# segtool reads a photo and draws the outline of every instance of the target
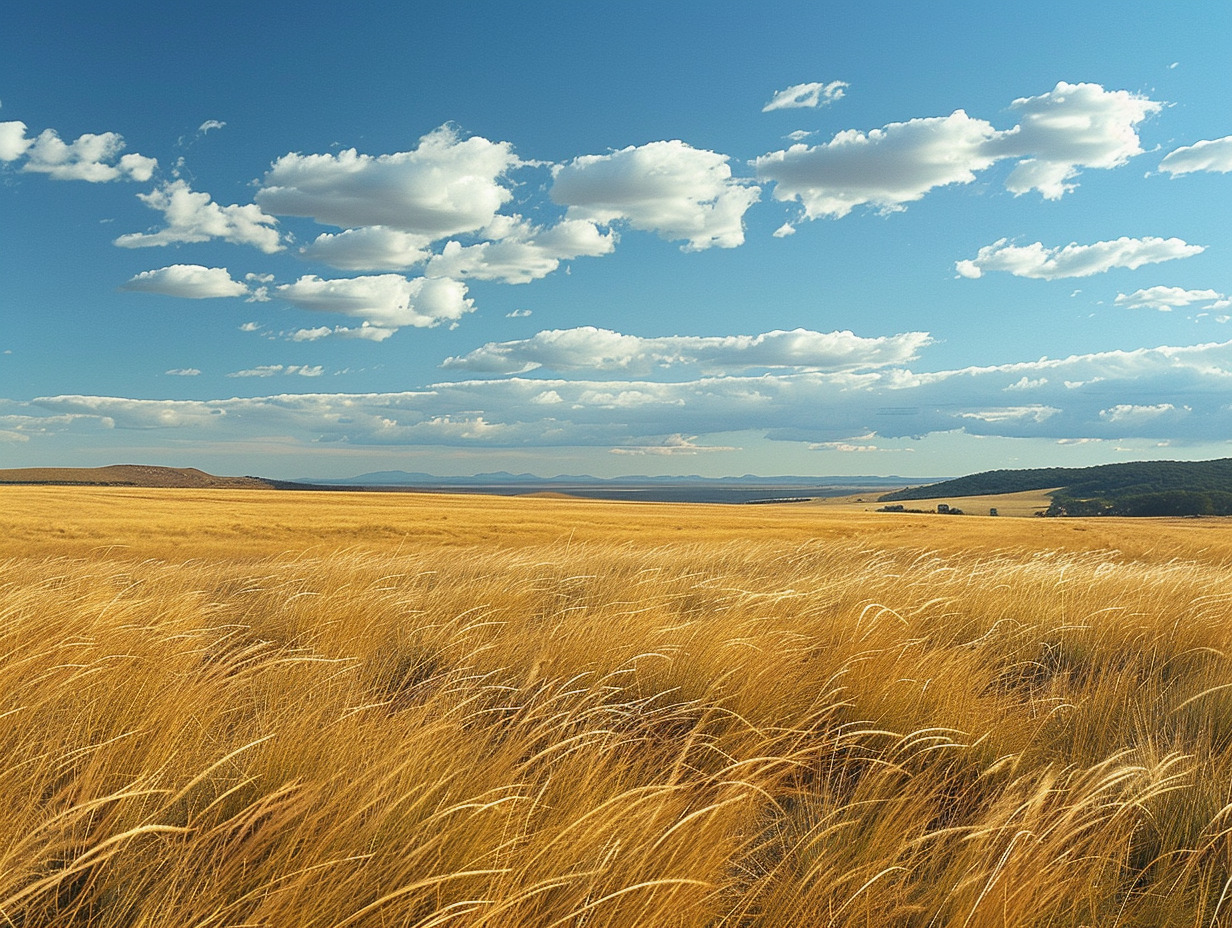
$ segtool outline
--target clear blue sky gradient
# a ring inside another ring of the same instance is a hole
[[[5,11],[0,48],[0,467],[148,463],[284,477],[329,477],[396,468],[435,472],[945,475],[997,468],[1228,456],[1232,424],[1232,6],[1189,0],[1175,4],[1040,3],[1012,9],[973,3],[493,3],[121,3],[58,9],[23,3]],[[392,267],[371,248],[349,261],[300,250],[347,229],[393,241],[377,220],[419,230],[428,212],[388,213],[418,182],[423,203],[464,175],[467,207],[487,217],[419,238],[417,258]],[[176,241],[155,201],[178,187],[263,218],[248,237],[188,217],[197,240]],[[430,179],[395,172],[358,189],[337,169],[349,148],[370,159],[426,150],[428,136],[445,150]],[[97,161],[115,180],[83,179],[84,165],[48,167],[45,129],[67,144],[88,133],[118,133],[124,144]],[[779,91],[813,82],[831,87],[814,105],[764,109]],[[484,245],[505,263],[448,262],[446,251]],[[295,164],[314,205],[296,212],[284,188]],[[466,167],[462,152],[480,148],[506,160],[486,173]],[[359,196],[344,221],[319,204]],[[1032,105],[1054,118],[1045,128],[1028,126]],[[1032,187],[1030,158],[1054,171]],[[796,157],[796,175],[774,166]]]

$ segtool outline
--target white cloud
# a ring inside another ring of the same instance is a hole
[[[176,264],[158,269],[140,272],[122,286],[123,290],[153,293],[183,298],[197,299],[244,296],[250,292],[244,284],[232,279],[227,269],[206,267],[199,265]]]
[[[1039,242],[1024,246],[1012,245],[1005,238],[980,248],[975,258],[956,261],[956,270],[962,277],[979,278],[985,271],[1005,271],[1015,276],[1050,280],[1088,276],[1117,268],[1135,269],[1142,266],[1192,256],[1205,250],[1204,246],[1189,244],[1178,238],[1145,237],[1140,239],[1121,237],[1115,240],[1083,245],[1072,243],[1062,247],[1046,248]]]
[[[27,128],[25,123],[17,121],[0,122],[0,161],[14,161],[22,157],[32,144],[34,140],[26,137],[25,133]]]
[[[795,234],[796,228],[789,222],[783,224],[772,233],[773,237],[778,238],[783,238]]]
[[[567,219],[547,229],[533,226],[518,216],[498,218],[484,231],[497,240],[466,246],[453,240],[446,243],[441,253],[428,262],[425,273],[430,277],[470,278],[484,280],[496,280],[511,284],[520,284],[544,277],[556,270],[562,261],[584,256],[598,256],[611,253],[615,245],[615,232],[602,233],[592,221],[580,219]]]
[[[365,322],[355,327],[338,326],[332,327],[324,326],[301,329],[291,333],[286,337],[291,341],[297,342],[308,341],[315,341],[328,337],[351,338],[379,342],[383,341],[396,333],[397,327],[382,327]]]
[[[960,414],[962,418],[979,420],[986,423],[1004,423],[1019,420],[1030,420],[1036,422],[1040,422],[1062,411],[1054,407],[1039,405],[1028,405],[1026,406],[1001,406],[990,409],[983,409],[964,412]]]
[[[1175,407],[1171,402],[1151,405],[1120,404],[1099,411],[1100,418],[1112,423],[1128,423],[1148,421],[1176,411]]]
[[[1219,139],[1199,141],[1193,145],[1179,148],[1168,154],[1160,163],[1160,169],[1175,176],[1199,171],[1225,173],[1232,171],[1232,136],[1227,136]]]
[[[124,234],[113,241],[115,245],[128,248],[162,246],[177,243],[194,243],[220,238],[231,243],[251,245],[266,253],[273,253],[282,249],[279,234],[273,227],[278,220],[266,214],[256,204],[222,206],[214,202],[208,193],[192,191],[185,180],[176,180],[148,193],[138,194],[138,198],[150,208],[163,213],[166,228],[153,232]]]
[[[522,447],[582,446],[631,449],[671,445],[680,439],[698,445],[718,443],[723,435],[747,430],[779,441],[868,445],[958,430],[971,435],[1064,440],[1203,442],[1232,433],[1232,342],[1210,344],[1107,352],[1009,364],[920,373],[901,367],[861,371],[807,371],[700,377],[679,382],[620,379],[597,380],[521,377],[434,383],[417,391],[377,394],[293,394],[200,401],[140,400],[110,397],[56,396],[8,406],[6,412],[28,417],[8,428],[25,433],[105,428],[180,428],[183,440],[215,443],[278,436],[305,446],[321,442],[395,446]],[[1037,382],[1025,404],[1021,393],[1005,393],[1006,384],[1025,378]],[[299,372],[283,365],[269,376]]]
[[[1048,379],[1044,378],[1032,379],[1024,376],[1017,381],[1005,387],[1005,391],[1027,391],[1043,387],[1048,384]]]
[[[873,441],[877,436],[871,433],[853,437],[850,441],[816,442],[807,444],[810,451],[835,451],[843,453],[861,453],[896,452],[904,449],[883,448],[875,444],[867,443]]]
[[[684,251],[697,251],[712,247],[736,247],[744,242],[743,214],[760,197],[760,188],[732,177],[728,157],[711,151],[696,149],[678,140],[654,142],[601,155],[580,156],[554,169],[551,199],[568,207],[567,218],[605,224],[622,221],[637,229],[653,232],[668,240],[685,240]]]
[[[801,83],[776,92],[770,101],[763,107],[762,112],[793,108],[817,108],[835,102],[843,97],[848,84],[842,81],[833,81],[828,83],[822,82]]]
[[[846,130],[835,135],[829,142],[814,146],[799,144],[758,157],[755,162],[758,180],[775,183],[773,198],[782,201],[799,200],[808,218],[841,218],[859,205],[871,205],[883,211],[898,211],[939,185],[971,183],[977,171],[989,167],[996,159],[987,145],[998,133],[989,122],[972,118],[959,109],[947,117],[920,118],[868,131]]]
[[[434,239],[479,230],[490,223],[500,207],[512,197],[510,191],[498,181],[508,172],[521,164],[508,143],[491,141],[477,136],[462,140],[454,128],[443,126],[421,138],[416,150],[377,156],[362,154],[351,148],[335,154],[287,154],[278,159],[264,177],[255,202],[272,214],[310,217],[319,222],[345,228],[377,226]]]
[[[1052,91],[1038,96],[1017,99],[1010,105],[1021,117],[1019,125],[1000,136],[994,147],[1010,156],[1023,157],[1006,181],[1007,188],[1017,195],[1036,189],[1047,199],[1058,199],[1075,186],[1070,182],[1082,167],[1108,169],[1122,165],[1142,151],[1136,129],[1137,125],[1162,108],[1160,103],[1126,91],[1107,91],[1099,84],[1059,82]]]
[[[945,117],[916,118],[864,132],[852,129],[839,132],[828,143],[812,146],[800,144],[756,158],[758,181],[774,183],[773,198],[784,202],[799,201],[807,218],[841,218],[858,206],[868,205],[885,212],[897,211],[939,186],[972,183],[977,173],[1006,158],[1019,160],[1005,184],[1015,195],[1037,189],[1046,199],[1057,199],[1075,186],[1072,182],[1081,168],[1114,168],[1142,151],[1136,127],[1162,104],[1125,91],[1107,91],[1099,85],[1058,83],[1049,93],[1014,100],[1011,107],[1022,121],[1008,130],[999,131],[990,123],[958,110]]]
[[[506,314],[506,318],[523,318],[532,315],[532,310],[523,308],[524,309],[516,309]]]
[[[888,337],[862,338],[849,331],[822,333],[801,329],[771,332],[752,336],[681,336],[644,338],[589,326],[570,329],[541,331],[529,339],[499,343],[489,343],[463,356],[446,359],[442,367],[513,375],[543,367],[558,371],[644,371],[681,365],[695,365],[705,370],[726,370],[790,368],[826,370],[854,370],[901,364],[915,358],[919,350],[932,342],[927,333],[913,332]]]
[[[337,233],[323,233],[308,245],[300,249],[301,255],[308,259],[322,262],[336,268],[348,270],[402,270],[424,262],[432,255],[428,248],[431,240],[428,236],[377,226],[368,226]]]
[[[679,433],[664,437],[655,443],[630,447],[617,447],[609,449],[611,454],[637,456],[660,456],[693,455],[700,453],[740,450],[726,446],[707,446],[696,444],[696,436],[688,437]]]
[[[261,274],[249,272],[244,277],[251,289],[245,302],[269,302],[269,286],[275,278],[273,274]]]
[[[274,364],[272,365],[262,365],[255,368],[237,371],[225,375],[234,378],[247,378],[251,377],[264,378],[279,375],[295,375],[309,377],[319,377],[323,372],[322,366],[290,365]]]
[[[205,134],[212,130],[220,129],[226,126],[225,121],[210,119],[202,123],[197,130],[199,134]]]
[[[186,377],[197,376],[201,375],[201,370],[196,368],[182,368],[180,369],[170,369],[165,371],[165,375],[174,376],[182,376]]]
[[[25,154],[27,158],[21,169],[26,172],[43,173],[56,180],[80,180],[94,183],[121,180],[148,181],[157,167],[157,160],[134,153],[119,155],[125,147],[123,136],[113,132],[83,134],[71,142],[65,143],[54,129],[46,129],[33,139],[25,139],[25,124],[18,122],[0,123],[0,160],[13,161]]]
[[[50,409],[62,416],[71,416],[77,419],[84,417],[92,418],[101,428],[148,429],[181,428],[210,428],[216,420],[226,416],[225,402],[165,400],[147,400],[99,396],[70,395],[36,399],[32,401],[35,406]]]
[[[313,275],[303,276],[294,283],[277,286],[276,291],[278,297],[306,310],[341,314],[360,319],[381,330],[395,330],[403,326],[428,327],[459,319],[474,308],[465,284],[448,278],[407,278],[393,274],[326,280]]]
[[[1221,309],[1232,305],[1232,301],[1225,295],[1213,290],[1188,290],[1176,287],[1156,286],[1135,291],[1130,294],[1118,293],[1114,301],[1115,305],[1131,308],[1146,308],[1166,312],[1177,306],[1183,307],[1193,304],[1207,304],[1206,308]]]

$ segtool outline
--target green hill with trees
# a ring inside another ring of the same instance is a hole
[[[989,471],[929,485],[897,491],[878,498],[885,502],[1000,494],[1054,488],[1051,504],[1045,514],[1052,516],[1106,515],[1149,516],[1231,515],[1232,511],[1232,458],[1196,462],[1170,461],[1148,461],[1075,468],[1047,468]]]

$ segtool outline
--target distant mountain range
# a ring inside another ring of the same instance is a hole
[[[868,492],[871,497],[888,488],[910,486],[877,496],[883,502],[996,495],[1048,489],[1053,501],[1045,514],[1061,516],[1121,515],[1134,516],[1232,515],[1232,457],[1201,462],[1147,461],[1076,468],[1047,468],[988,471],[952,479],[865,475],[853,476],[765,476],[635,475],[606,478],[583,475],[540,476],[502,471],[465,476],[440,476],[422,472],[378,471],[345,478],[286,481],[256,477],[219,477],[197,469],[128,464],[93,468],[48,467],[0,469],[0,484],[299,490],[461,492],[501,494],[559,493],[571,496],[628,500],[737,503],[776,502]]]
[[[713,478],[698,476],[639,475],[605,478],[583,475],[561,475],[545,478],[530,474],[513,474],[505,471],[464,476],[441,476],[420,472],[392,471],[372,472],[349,478],[285,480],[256,477],[219,477],[197,469],[125,464],[93,468],[52,467],[0,469],[0,485],[91,486],[252,489],[413,492],[462,492],[512,495],[552,493],[582,498],[715,503],[783,502],[825,496],[837,496],[866,491],[873,495],[888,488],[921,482],[894,476],[785,476],[765,477],[750,475]]]
[[[527,473],[515,474],[505,471],[445,477],[419,472],[381,471],[349,478],[273,483],[281,488],[293,489],[300,488],[391,490],[434,492],[462,492],[514,495],[537,493],[554,493],[583,498],[640,501],[725,503],[782,502],[825,496],[840,496],[865,491],[872,495],[887,488],[922,482],[920,478],[908,479],[896,476],[780,476],[766,477],[749,474],[716,478],[697,475],[632,475],[609,478],[564,474],[546,478]]]
[[[426,473],[395,470],[366,473],[348,478],[305,478],[292,482],[328,486],[417,486],[440,487],[540,486],[547,487],[572,486],[618,486],[637,487],[683,485],[786,487],[857,488],[895,487],[935,480],[940,478],[905,478],[897,476],[762,476],[747,474],[741,476],[705,477],[698,475],[633,475],[605,478],[585,474],[542,477],[527,473],[514,474],[506,471],[483,473],[467,476],[439,476]]]

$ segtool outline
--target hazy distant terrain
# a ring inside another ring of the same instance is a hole
[[[176,468],[140,465],[114,465],[96,468],[27,468],[0,470],[0,484],[216,488],[271,488],[289,490],[363,490],[471,493],[508,496],[538,493],[552,493],[585,498],[647,501],[734,503],[791,498],[839,496],[862,490],[872,493],[911,482],[899,477],[762,477],[754,475],[718,478],[694,476],[640,476],[598,478],[587,475],[566,475],[544,478],[529,474],[493,473],[451,477],[401,471],[380,472],[332,480],[306,479],[292,481],[254,477],[218,477],[193,468]]]
[[[112,465],[94,468],[49,467],[0,469],[0,484],[39,485],[163,487],[172,488],[271,488],[270,482],[255,477],[218,477],[194,468],[177,468],[143,465]]]
[[[761,476],[749,474],[717,478],[694,475],[633,475],[601,479],[588,475],[559,475],[551,477],[500,472],[454,477],[440,477],[425,473],[386,470],[345,479],[318,481],[317,484],[388,489],[412,489],[431,492],[472,492],[497,495],[518,495],[530,493],[554,493],[584,498],[638,501],[740,503],[772,500],[843,496],[860,491],[875,493],[922,481],[894,476]]]

